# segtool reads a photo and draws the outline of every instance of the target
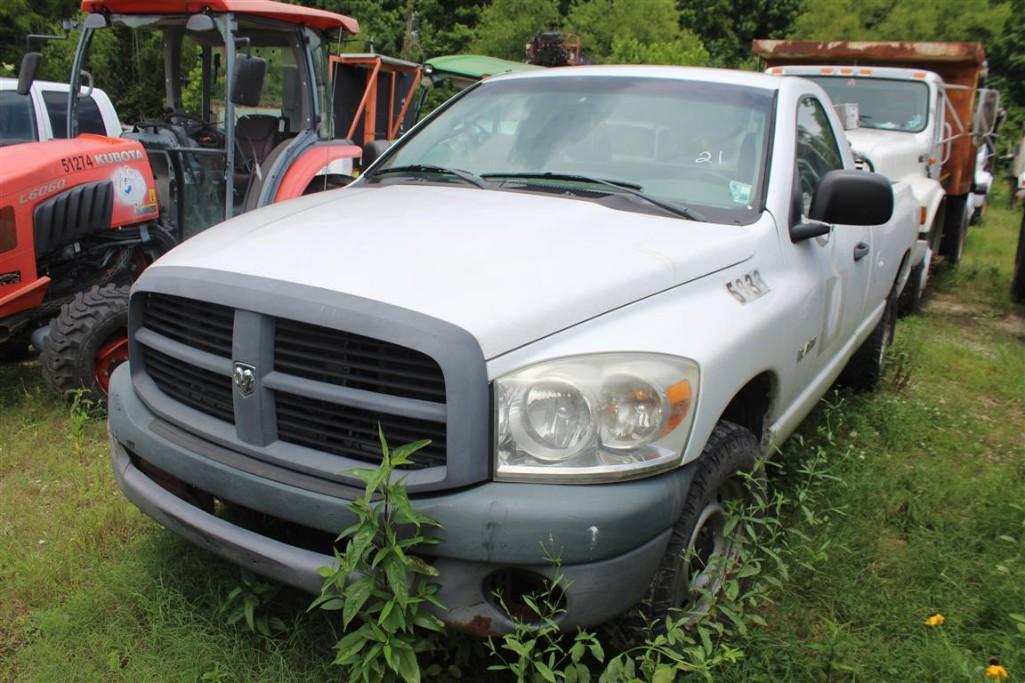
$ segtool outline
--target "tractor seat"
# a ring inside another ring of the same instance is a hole
[[[255,168],[261,164],[276,146],[279,126],[279,118],[271,115],[244,115],[236,121],[235,133],[238,144],[238,152],[243,158],[242,167]],[[248,180],[248,171],[243,173]]]

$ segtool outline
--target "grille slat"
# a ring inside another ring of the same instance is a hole
[[[228,307],[169,295],[149,293],[146,298],[143,310],[143,325],[149,329],[173,340],[224,357],[230,357],[232,350],[232,338],[234,311]]]
[[[346,456],[372,463],[380,462],[381,455],[376,426],[379,421],[389,443],[396,446],[419,439],[431,439],[432,443],[412,456],[416,467],[445,465],[445,425],[342,406],[278,391],[275,397],[279,439],[318,450]]]
[[[278,319],[275,326],[275,369],[290,374],[327,383],[390,395],[440,402],[445,400],[444,376],[436,361],[423,353],[381,340],[372,339],[349,332],[335,330],[293,321]]]
[[[231,378],[213,373],[185,363],[151,348],[145,347],[143,353],[146,370],[161,391],[175,400],[194,409],[230,423],[234,423],[234,416]]]

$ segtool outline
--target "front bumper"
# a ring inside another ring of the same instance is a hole
[[[667,474],[633,482],[580,486],[489,482],[475,487],[413,498],[414,506],[441,522],[440,544],[424,547],[438,571],[439,597],[448,609],[438,616],[451,626],[480,634],[506,632],[515,624],[496,604],[487,587],[494,573],[513,569],[550,577],[556,572],[549,557],[558,557],[565,580],[565,611],[556,619],[563,629],[595,625],[625,612],[643,596],[661,560],[690,484],[692,467],[683,467]],[[334,533],[353,522],[347,498],[317,490],[318,485],[297,477],[294,486],[258,475],[265,464],[206,442],[156,417],[133,392],[127,364],[116,371],[111,379],[109,421],[113,466],[119,486],[128,498],[156,521],[204,549],[257,573],[316,594],[323,582],[316,568],[334,564],[333,556],[284,543],[224,519],[171,492],[146,473],[154,467],[200,491],[281,520]]]

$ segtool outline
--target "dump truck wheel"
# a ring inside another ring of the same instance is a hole
[[[921,311],[927,286],[932,256],[930,249],[921,263],[912,268],[909,274],[907,282],[898,302],[898,314],[901,316],[919,313]]]
[[[688,620],[696,620],[711,608],[711,599],[719,593],[738,559],[738,551],[726,530],[730,504],[748,500],[749,475],[755,473],[760,453],[758,441],[750,431],[735,424],[723,421],[716,425],[701,455],[694,465],[695,471],[680,515],[674,525],[666,551],[645,597],[639,605],[642,616],[648,623],[664,625],[666,617],[681,618],[685,611],[690,613]]]
[[[50,387],[66,400],[71,400],[80,395],[87,405],[99,412],[105,409],[109,377],[116,367],[127,360],[127,326],[129,286],[109,284],[102,287],[95,286],[78,294],[69,302],[63,305],[58,316],[51,322],[50,331],[45,341],[42,361],[44,377]]]
[[[963,252],[970,217],[966,210],[966,197],[960,197],[951,200],[947,208],[945,224],[940,245],[940,253],[951,266],[956,265],[960,262]]]

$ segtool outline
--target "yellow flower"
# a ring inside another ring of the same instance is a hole
[[[991,679],[1006,680],[1008,677],[1008,672],[1006,668],[1000,664],[996,658],[991,658],[989,661],[989,665],[985,670],[985,677]]]
[[[924,622],[926,626],[933,627],[939,626],[944,623],[945,619],[942,614],[936,612],[932,612],[928,618]]]

